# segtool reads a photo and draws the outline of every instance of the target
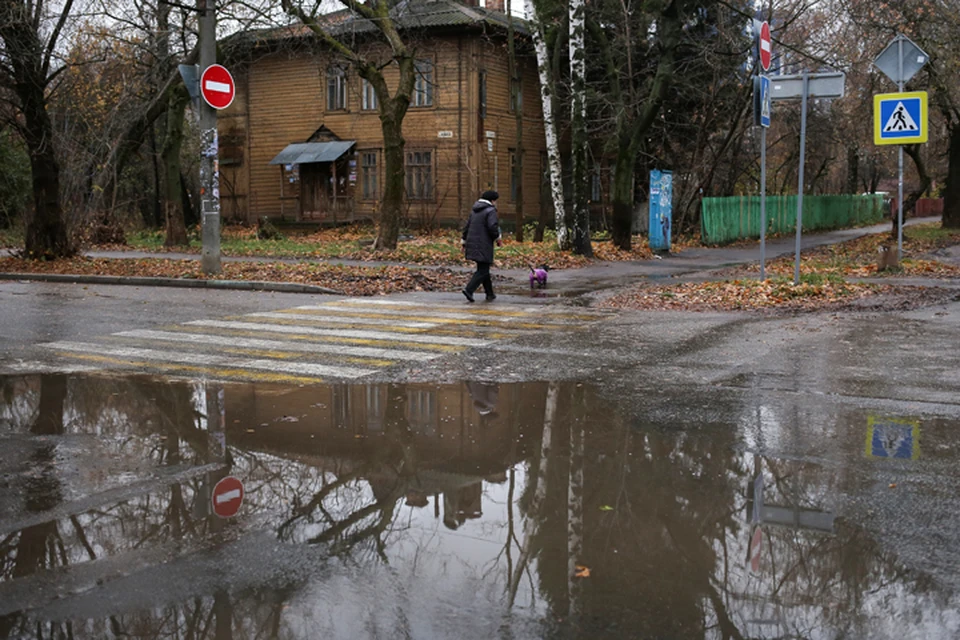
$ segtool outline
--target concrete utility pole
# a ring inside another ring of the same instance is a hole
[[[201,141],[200,181],[202,224],[202,243],[201,266],[204,274],[219,274],[221,270],[220,239],[220,206],[217,118],[216,110],[204,101],[199,100],[200,116],[199,120]],[[197,0],[199,15],[199,68],[201,73],[210,66],[216,63],[216,27],[215,0]]]

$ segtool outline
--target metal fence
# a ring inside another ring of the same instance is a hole
[[[745,238],[760,238],[760,196],[740,196],[741,197],[706,198],[702,199],[701,229],[702,241],[706,244],[724,244]],[[803,230],[808,231],[849,227],[878,223],[883,219],[883,196],[879,194],[841,195],[803,196]],[[767,235],[794,233],[796,228],[797,195],[782,196],[766,196]]]

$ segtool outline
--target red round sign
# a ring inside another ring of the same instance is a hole
[[[201,75],[200,83],[201,93],[206,103],[216,109],[225,109],[233,102],[235,95],[235,84],[230,72],[224,67],[218,64],[213,64],[206,68]]]
[[[772,54],[772,46],[770,30],[768,22],[764,21],[761,26],[759,41],[759,49],[760,63],[763,70],[766,71],[770,69]]]
[[[215,486],[211,498],[213,510],[216,515],[222,518],[229,518],[235,516],[242,504],[244,494],[244,490],[242,482],[234,476],[229,476],[220,480]]]

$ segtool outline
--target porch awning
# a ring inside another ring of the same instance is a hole
[[[338,159],[355,145],[357,141],[332,141],[327,142],[293,143],[284,148],[274,159],[269,162],[270,165],[319,163],[332,162]]]

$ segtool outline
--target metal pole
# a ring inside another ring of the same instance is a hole
[[[765,249],[766,215],[765,193],[766,181],[766,139],[767,127],[761,127],[761,175],[760,198],[760,218],[761,222],[760,235],[760,282],[765,281]]]
[[[202,227],[202,243],[201,266],[204,274],[218,274],[221,270],[220,241],[220,207],[218,151],[217,117],[216,110],[201,99],[200,104],[200,129],[201,143],[200,176]],[[215,0],[199,0],[199,38],[200,44],[199,63],[200,73],[216,62],[216,29]]]
[[[800,137],[799,171],[796,222],[796,240],[794,285],[798,285],[800,280],[800,261],[802,226],[802,212],[804,185],[805,145],[807,117],[807,108],[809,85],[809,78],[808,73],[805,69],[802,74],[801,132]]]
[[[903,145],[898,145],[898,209],[897,213],[898,225],[898,265],[902,261],[903,213]],[[898,91],[902,93],[904,89],[903,74],[903,41],[902,36],[898,36]]]

